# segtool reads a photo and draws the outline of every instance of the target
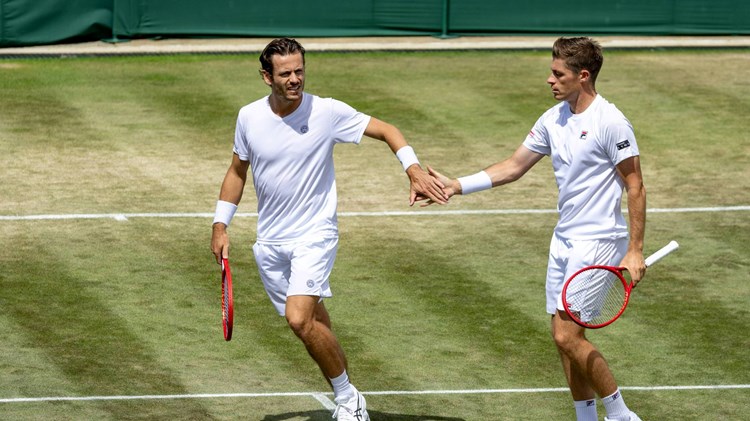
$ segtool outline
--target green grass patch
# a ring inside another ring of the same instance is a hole
[[[255,218],[237,218],[232,227],[236,307],[234,340],[223,342],[220,323],[218,270],[209,251],[209,218],[133,218],[89,220],[0,221],[0,399],[53,396],[173,395],[328,391],[310,358],[265,297],[251,253]],[[364,392],[566,387],[549,331],[549,317],[544,310],[544,273],[555,214],[510,215],[341,216],[341,246],[332,279],[335,297],[327,301],[335,331],[347,352],[352,380]],[[167,212],[211,212],[230,158],[236,112],[245,104],[267,93],[253,56],[174,56],[1,61],[0,66],[0,215]],[[651,213],[647,225],[647,253],[676,238],[682,248],[650,269],[621,321],[591,335],[606,355],[621,386],[750,385],[749,338],[750,213],[744,211],[696,213]],[[466,175],[505,157],[518,146],[538,116],[554,104],[545,82],[550,59],[547,52],[444,52],[436,53],[309,53],[307,91],[337,98],[401,128],[423,161],[453,175]],[[737,206],[750,204],[750,141],[745,120],[750,111],[750,84],[743,76],[750,61],[747,51],[609,51],[597,89],[628,116],[636,128],[650,208]],[[196,419],[321,420],[331,417],[314,398],[266,397],[0,403],[1,419]],[[574,411],[567,392],[503,394],[368,395],[375,420],[571,419]],[[382,143],[365,139],[360,146],[342,145],[335,152],[341,212],[407,210],[408,183],[396,159]],[[747,419],[749,388],[730,390],[627,390],[623,394],[644,419]],[[548,160],[543,160],[521,181],[490,192],[457,198],[440,210],[501,209],[554,209],[557,195]],[[254,192],[249,184],[239,211],[255,212]]]

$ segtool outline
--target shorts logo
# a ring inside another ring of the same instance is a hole
[[[300,127],[300,132],[303,134],[307,133],[309,131],[309,127],[306,125],[304,125]]]
[[[588,132],[586,131],[582,131],[580,135],[579,139],[584,140],[586,140]]]
[[[618,150],[621,150],[629,147],[630,145],[629,140],[626,139],[616,144]]]
[[[312,288],[314,285],[314,281],[312,280],[308,280],[306,284],[308,288]]]

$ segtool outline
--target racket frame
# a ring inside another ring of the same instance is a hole
[[[595,265],[582,268],[571,276],[565,283],[561,292],[563,307],[567,315],[576,323],[584,328],[595,329],[604,327],[612,323],[622,315],[628,305],[631,292],[633,288],[632,281],[628,283],[622,273],[627,268],[601,265]],[[624,286],[624,297],[622,306],[616,315],[608,321],[603,323],[591,324],[582,321],[578,315],[570,309],[566,296],[567,289],[573,279],[581,273],[595,268],[607,270],[615,274],[620,279]],[[649,267],[663,258],[672,252],[678,249],[680,244],[673,240],[666,245],[645,259],[646,267]]]
[[[572,320],[579,325],[585,328],[594,329],[602,328],[612,323],[620,317],[627,307],[632,289],[632,282],[628,282],[623,275],[624,268],[601,265],[593,265],[582,268],[571,276],[565,283],[561,292],[563,305],[565,311]],[[583,321],[577,313],[572,310],[567,300],[567,289],[575,278],[580,274],[592,270],[606,270],[614,274],[623,285],[624,293],[623,303],[617,313],[607,321],[600,323],[591,323]]]
[[[224,337],[226,341],[230,341],[232,336],[233,326],[233,293],[231,269],[227,258],[222,258],[221,264],[222,278],[221,287],[222,297],[221,295],[222,301],[221,307],[222,311],[222,324]]]

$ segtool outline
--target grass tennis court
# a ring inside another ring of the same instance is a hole
[[[268,92],[257,73],[256,55],[81,58],[0,60],[0,419],[170,419],[327,420],[331,415],[314,393],[333,399],[317,368],[264,295],[251,255],[255,217],[237,217],[230,228],[235,286],[235,328],[232,342],[224,342],[221,331],[218,269],[209,250],[210,218],[230,156],[236,113],[241,106]],[[372,420],[573,420],[574,413],[544,312],[544,277],[549,239],[556,220],[554,210],[556,191],[549,161],[540,162],[524,179],[509,186],[453,200],[447,207],[407,208],[408,181],[384,144],[367,138],[360,146],[340,145],[336,149],[341,241],[332,283],[335,296],[326,303],[349,360],[351,380],[366,394]],[[604,352],[630,406],[645,420],[741,420],[750,418],[750,286],[750,163],[748,50],[608,51],[596,88],[627,115],[636,129],[648,195],[647,254],[675,238],[682,248],[650,269],[622,319],[590,336]],[[452,176],[469,174],[513,152],[537,118],[554,103],[545,84],[550,57],[546,52],[307,53],[307,92],[338,99],[400,127],[423,161]],[[255,213],[254,193],[249,182],[239,212]]]

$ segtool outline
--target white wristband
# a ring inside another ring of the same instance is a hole
[[[228,227],[237,209],[237,205],[230,202],[219,200],[216,205],[215,215],[213,223],[222,223]]]
[[[411,146],[404,146],[397,151],[396,155],[403,167],[405,172],[410,166],[415,164],[419,164],[416,154]]]
[[[477,173],[469,176],[467,176],[458,178],[462,190],[462,194],[465,195],[483,190],[486,190],[492,188],[492,181],[489,175],[485,171],[481,171]]]

